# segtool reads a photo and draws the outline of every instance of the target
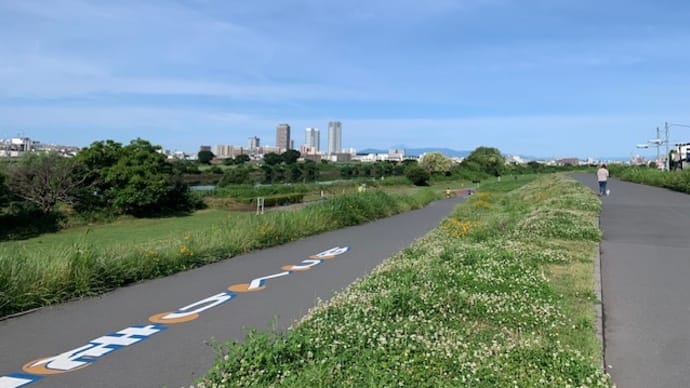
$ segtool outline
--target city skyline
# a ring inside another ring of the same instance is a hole
[[[209,1],[147,1],[97,2],[85,0],[58,0],[54,2],[0,1],[0,139],[23,134],[46,142],[86,146],[94,141],[110,139],[124,143],[140,137],[167,148],[193,152],[201,144],[246,144],[248,135],[272,140],[277,123],[290,123],[292,128],[325,128],[328,121],[339,120],[347,127],[346,148],[438,147],[469,151],[479,146],[493,146],[508,154],[573,157],[629,156],[652,151],[634,148],[654,137],[656,128],[665,122],[690,124],[690,71],[689,32],[690,3],[672,0],[661,6],[645,0],[598,2],[592,0],[552,2],[453,0],[387,2],[379,0],[332,3],[290,0],[278,4],[265,0],[239,4]],[[670,143],[690,142],[690,128],[672,127]],[[336,28],[332,28],[332,15],[338,15]],[[290,20],[289,27],[275,20]]]

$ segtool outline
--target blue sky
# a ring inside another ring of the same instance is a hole
[[[505,153],[566,157],[626,157],[639,152],[634,146],[654,137],[656,127],[668,122],[690,124],[690,1],[501,0],[357,0],[337,2],[316,0],[172,1],[0,0],[0,138],[22,134],[44,142],[85,146],[96,140],[112,139],[126,143],[139,136],[169,149],[196,152],[200,144],[246,144],[249,136],[260,136],[263,145],[274,145],[276,124],[290,123],[297,146],[304,141],[305,127],[320,127],[323,148],[328,120],[343,122],[343,147],[446,147],[467,151],[482,145],[497,147]],[[671,127],[671,142],[690,142],[690,128]]]

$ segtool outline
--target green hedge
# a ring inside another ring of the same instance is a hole
[[[288,194],[279,194],[262,197],[264,198],[264,206],[269,207],[285,205],[291,204],[302,203],[304,198],[304,193],[290,193]],[[259,197],[252,197],[250,198],[240,198],[239,201],[247,204],[256,203]]]
[[[687,193],[690,193],[690,170],[685,170],[663,171],[653,168],[634,166],[611,166],[610,171],[617,178],[631,182],[667,188],[671,190]]]

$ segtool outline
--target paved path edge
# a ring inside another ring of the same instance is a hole
[[[605,342],[603,326],[604,326],[603,307],[603,301],[601,279],[601,244],[597,243],[595,256],[594,259],[593,272],[594,270],[593,279],[593,283],[596,299],[596,303],[594,304],[595,314],[595,327],[596,335],[599,341],[600,352],[599,365],[602,371],[606,374],[605,361]],[[600,217],[597,222],[601,230],[600,221]]]

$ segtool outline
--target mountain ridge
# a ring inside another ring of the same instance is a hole
[[[404,150],[406,156],[419,156],[425,153],[435,152],[439,152],[448,157],[465,157],[473,151],[465,150],[456,150],[448,148],[440,147],[421,147],[417,148],[403,147],[391,147],[388,149],[368,148],[361,150],[356,153],[361,154],[369,154],[376,153],[374,154],[388,153],[389,149],[393,149]]]

